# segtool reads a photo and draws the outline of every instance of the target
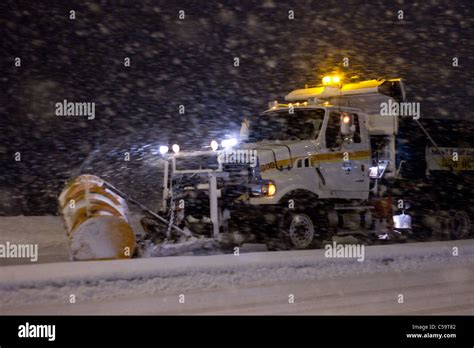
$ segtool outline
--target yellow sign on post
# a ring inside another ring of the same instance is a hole
[[[427,168],[429,171],[434,170],[450,170],[452,169],[458,171],[470,170],[474,170],[474,148],[461,148],[441,147],[437,148],[433,147],[426,147],[426,156]]]

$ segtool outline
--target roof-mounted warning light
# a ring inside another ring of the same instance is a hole
[[[338,85],[340,84],[342,79],[340,75],[328,75],[323,77],[322,82],[323,85]]]

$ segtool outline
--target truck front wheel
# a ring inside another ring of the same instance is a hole
[[[288,212],[283,222],[281,229],[281,236],[286,247],[290,249],[306,249],[317,246],[315,244],[320,234],[319,233],[318,226],[314,224],[318,221],[307,212],[302,211]]]

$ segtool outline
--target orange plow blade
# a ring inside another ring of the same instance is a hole
[[[60,211],[64,219],[69,240],[70,253],[72,260],[90,260],[131,258],[135,248],[135,238],[130,223],[127,203],[121,196],[107,188],[104,181],[97,176],[89,175],[81,175],[68,183],[59,196]]]

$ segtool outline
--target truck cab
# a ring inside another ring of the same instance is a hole
[[[258,168],[262,179],[274,183],[276,190],[273,196],[251,198],[251,204],[274,204],[293,191],[306,191],[322,199],[340,198],[345,199],[367,199],[369,194],[370,140],[367,128],[367,115],[358,109],[314,102],[297,103],[293,104],[274,104],[256,119],[250,122],[249,144],[245,144],[245,148],[258,151]]]
[[[398,132],[398,117],[381,115],[381,103],[401,102],[405,99],[403,86],[400,78],[391,80],[372,80],[342,85],[330,84],[291,91],[285,98],[287,103],[270,102],[268,109],[257,117],[243,122],[241,133],[248,142],[247,147],[258,151],[259,170],[262,179],[273,182],[276,187],[275,194],[271,197],[252,198],[252,204],[274,204],[294,190],[307,191],[322,199],[367,200],[371,192],[377,191],[377,181],[383,177],[396,176],[395,138]]]

